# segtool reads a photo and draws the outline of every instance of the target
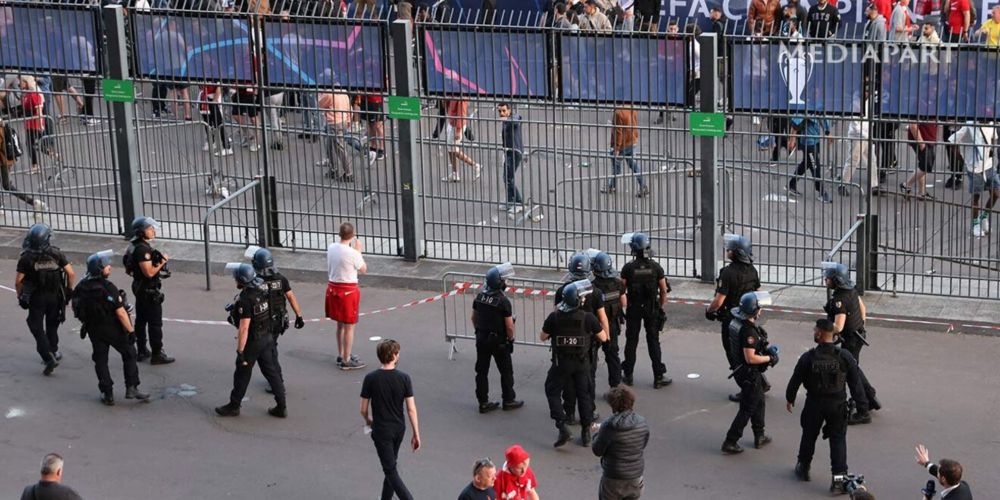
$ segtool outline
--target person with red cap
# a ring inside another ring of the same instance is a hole
[[[537,483],[534,473],[530,466],[530,455],[522,446],[515,444],[508,448],[505,453],[506,462],[497,474],[494,488],[499,500],[538,500]]]

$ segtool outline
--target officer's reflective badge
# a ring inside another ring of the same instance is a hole
[[[151,255],[150,253],[146,253],[144,256],[144,259],[148,260],[151,259]]]
[[[756,344],[756,340],[754,336],[748,336],[747,339],[747,344],[752,345]]]
[[[836,301],[835,304],[835,308],[839,309],[843,307],[843,305],[841,301]]]

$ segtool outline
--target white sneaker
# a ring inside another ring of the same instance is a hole
[[[510,215],[512,215],[520,213],[524,211],[524,206],[522,205],[515,205],[513,206],[507,210]]]
[[[252,142],[249,147],[249,151],[251,152],[255,152],[259,151],[260,148],[257,142]]]
[[[376,160],[377,158],[377,154],[375,151],[369,150],[368,155],[368,161],[369,165],[373,164]]]
[[[202,150],[203,152],[207,152],[210,151],[211,147],[208,141],[203,144]]]
[[[43,212],[47,210],[47,205],[42,200],[36,199],[33,202],[34,211]]]
[[[482,166],[479,164],[475,164],[473,168],[474,168],[474,180],[478,180],[481,176]]]
[[[216,152],[214,155],[220,157],[230,156],[234,154],[233,150],[231,148],[227,148]]]
[[[990,233],[990,221],[988,216],[984,215],[980,220],[980,225],[982,229],[983,234],[985,235]]]
[[[449,173],[448,175],[442,178],[442,182],[448,182],[455,183],[460,182],[460,176],[456,173]]]
[[[331,160],[327,159],[323,159],[314,163],[314,166],[319,167],[325,167],[329,165]]]
[[[95,126],[99,123],[96,119],[89,117],[82,119],[82,123],[86,126],[91,127]]]
[[[977,221],[973,223],[972,230],[972,232],[973,236],[978,238],[983,236],[984,234],[982,227],[978,220]]]

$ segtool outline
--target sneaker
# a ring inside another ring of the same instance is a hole
[[[356,359],[350,359],[345,362],[341,364],[341,369],[345,371],[355,370],[365,368],[367,365],[361,362]]]
[[[872,188],[871,192],[872,196],[877,196],[875,197],[883,196],[887,193],[880,187],[878,186]]]
[[[801,192],[796,189],[796,187],[790,185],[786,187],[786,190],[789,196],[793,198],[797,198],[801,196]]]
[[[615,194],[617,191],[616,187],[607,186],[599,189],[600,193],[605,194]]]
[[[346,183],[353,183],[355,182],[355,178],[354,176],[349,174],[345,174],[339,179],[342,181]]]
[[[990,221],[988,215],[984,213],[980,219],[980,223],[981,229],[984,235],[990,234]]]
[[[909,197],[909,196],[912,192],[911,188],[906,187],[906,183],[904,182],[899,184],[900,190],[905,196]]]
[[[343,359],[341,356],[337,356],[336,361],[336,366],[338,367],[342,367],[343,365]]]
[[[975,237],[982,237],[984,234],[982,227],[978,219],[973,222],[972,229],[972,235]]]
[[[89,127],[93,127],[98,125],[98,121],[92,117],[82,118],[82,122],[85,126]]]
[[[524,206],[522,205],[514,205],[507,209],[508,214],[510,215],[514,215],[520,213],[524,211]]]
[[[378,150],[375,159],[380,161],[385,160],[385,154],[384,150]]]
[[[41,200],[35,199],[33,202],[34,211],[43,212],[47,210],[47,206],[46,203]]]
[[[636,195],[637,198],[643,198],[649,196],[650,192],[649,193],[649,189],[647,186],[643,186]]]
[[[484,402],[479,404],[479,414],[485,414],[494,411],[500,408],[500,403],[496,402]]]
[[[930,194],[925,192],[917,197],[918,200],[923,201],[931,201],[935,200],[935,197]]]
[[[474,180],[478,180],[481,176],[482,166],[479,164],[475,164],[473,168],[474,170]]]
[[[460,176],[456,173],[449,173],[449,174],[441,179],[442,182],[451,183],[455,183],[460,182]]]
[[[832,203],[832,199],[827,191],[822,191],[821,193],[817,195],[817,200],[823,203],[828,204]]]
[[[250,144],[249,149],[250,152],[255,152],[259,151],[260,147],[259,147],[258,143],[254,142]]]
[[[315,162],[314,165],[316,167],[325,167],[330,165],[330,160],[328,159],[322,159],[322,160]]]
[[[58,351],[54,351],[53,354],[54,358],[58,361],[60,361],[63,359],[63,355]]]
[[[962,182],[960,176],[954,176],[949,177],[945,184],[945,187],[951,189],[959,189]]]
[[[838,196],[839,195],[843,197],[849,196],[848,195],[848,191],[847,186],[841,185],[837,187]]]
[[[232,149],[233,148],[228,148],[220,150],[214,153],[215,156],[220,157],[232,156],[234,153]]]
[[[205,142],[203,145],[202,150],[203,152],[207,152],[211,150],[211,146],[209,142]]]

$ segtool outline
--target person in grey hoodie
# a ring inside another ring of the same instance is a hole
[[[625,385],[619,385],[608,392],[607,399],[614,413],[601,424],[592,443],[592,452],[600,458],[603,471],[600,483],[598,499],[603,500],[632,500],[640,498],[644,485],[644,450],[649,440],[649,429],[645,418],[634,412],[635,393]]]
[[[885,17],[879,13],[876,3],[869,3],[866,8],[865,13],[868,20],[865,26],[865,36],[868,41],[884,41],[888,39],[887,26],[888,24]]]

